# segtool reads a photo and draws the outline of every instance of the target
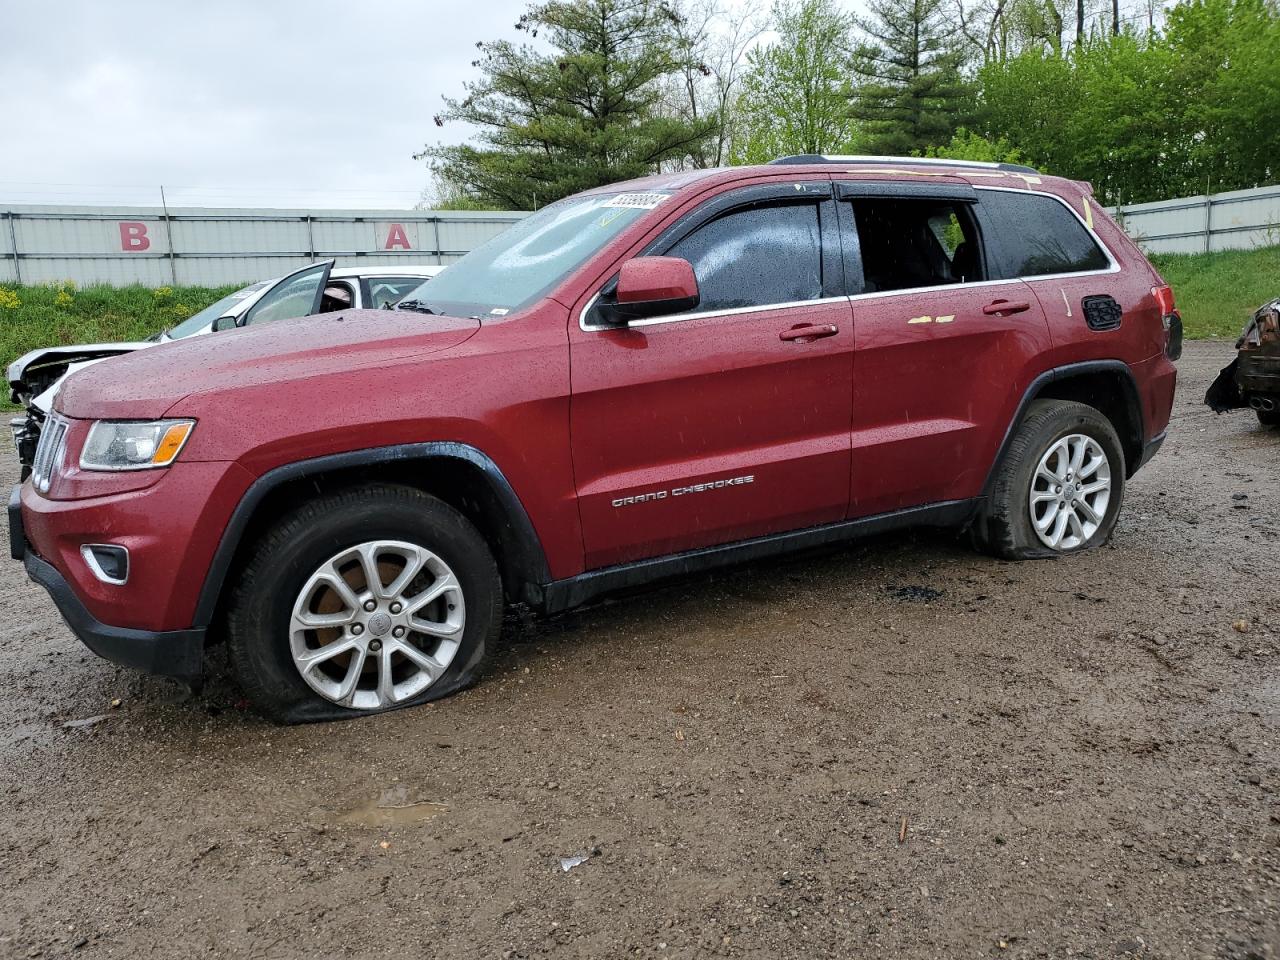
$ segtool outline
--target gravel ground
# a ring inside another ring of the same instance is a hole
[[[901,535],[698,579],[543,623],[513,623],[487,682],[447,702],[375,719],[299,728],[272,728],[245,710],[231,686],[216,680],[194,699],[176,685],[117,669],[82,650],[15,563],[0,574],[0,956],[173,957],[1059,957],[1280,958],[1280,589],[1280,432],[1262,430],[1247,411],[1217,418],[1198,403],[1210,378],[1231,355],[1227,343],[1189,343],[1169,443],[1132,485],[1112,544],[1084,557],[1014,565],[976,555],[948,534]],[[565,872],[559,858],[582,853],[591,858]],[[13,481],[12,457],[3,451],[3,482]]]

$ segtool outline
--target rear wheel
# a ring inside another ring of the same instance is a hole
[[[1110,421],[1093,407],[1069,401],[1045,400],[1033,402],[1017,429],[997,470],[988,498],[972,528],[977,545],[1003,558],[1018,559],[1049,557],[1096,547],[1106,542],[1113,529],[1124,497],[1125,461],[1120,441]]]
[[[247,696],[265,714],[281,723],[335,719],[388,710],[443,697],[475,682],[500,630],[502,593],[496,565],[483,539],[466,518],[442,501],[409,487],[375,486],[324,496],[289,513],[260,541],[234,587],[228,611],[228,643],[234,670]]]

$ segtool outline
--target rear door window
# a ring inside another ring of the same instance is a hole
[[[1023,278],[1109,269],[1110,262],[1090,232],[1065,204],[1054,197],[1014,191],[981,190],[981,209],[992,236],[991,251],[994,268],[1000,278]]]
[[[859,197],[851,200],[863,275],[863,290],[867,293],[924,288],[984,280],[978,233],[968,203],[937,198]]]
[[[665,254],[689,260],[699,283],[700,301],[697,313],[815,300],[823,297],[822,250],[818,204],[810,202],[754,206],[733,210],[703,225],[670,247]]]

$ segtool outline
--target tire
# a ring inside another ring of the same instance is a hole
[[[1080,403],[1056,400],[1037,400],[1031,404],[998,465],[986,500],[970,529],[976,546],[1004,559],[1029,559],[1055,557],[1098,547],[1109,539],[1123,502],[1126,468],[1123,449],[1112,423],[1095,408]],[[1070,464],[1070,454],[1084,450],[1084,484],[1073,472],[1069,482],[1055,484],[1048,478]],[[1058,513],[1068,514],[1063,534],[1056,544],[1051,542],[1059,524]],[[1052,518],[1042,537],[1033,521]],[[1109,485],[1104,491],[1093,491],[1107,472]],[[1038,474],[1042,460],[1047,462],[1048,474]],[[1094,464],[1098,454],[1105,454],[1105,464]],[[1061,498],[1079,495],[1064,507]],[[1032,507],[1033,482],[1039,502]]]
[[[256,543],[232,585],[226,620],[228,650],[233,671],[248,700],[273,722],[294,723],[344,719],[413,705],[447,696],[476,683],[497,641],[502,622],[502,588],[494,558],[477,530],[460,512],[438,499],[408,486],[376,485],[321,496],[290,511]],[[303,676],[302,660],[307,661],[308,679]]]
[[[1265,427],[1269,427],[1280,426],[1280,407],[1269,411],[1255,410],[1259,423]]]

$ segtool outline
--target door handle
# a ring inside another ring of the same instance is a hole
[[[839,332],[837,326],[830,324],[800,324],[779,333],[779,339],[783,341],[805,343],[835,335]]]
[[[1031,309],[1028,301],[1013,301],[998,299],[982,308],[982,314],[1001,316],[1023,312]]]

